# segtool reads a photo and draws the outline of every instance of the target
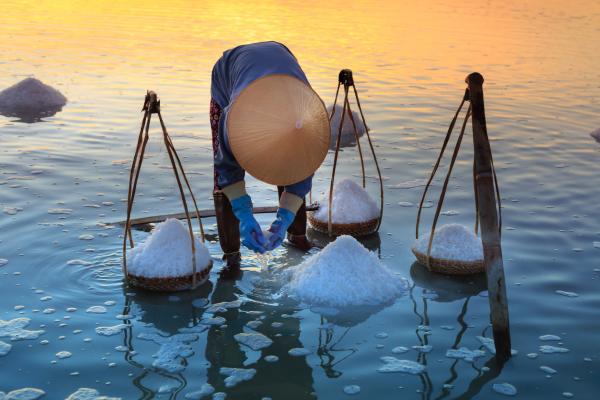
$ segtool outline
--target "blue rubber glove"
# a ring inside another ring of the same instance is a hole
[[[242,237],[242,244],[251,250],[262,254],[267,251],[266,247],[268,244],[263,234],[260,226],[253,215],[252,209],[253,205],[250,196],[247,194],[230,201],[231,203],[234,214],[240,223],[240,233]]]
[[[281,245],[285,237],[287,231],[289,227],[292,223],[295,218],[295,214],[291,211],[284,208],[278,208],[276,219],[271,225],[268,230],[271,234],[267,240],[268,242],[266,248],[269,252],[274,249]]]

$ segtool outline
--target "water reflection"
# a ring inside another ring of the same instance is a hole
[[[135,359],[137,354],[136,345],[142,347],[140,334],[149,335],[155,334],[162,338],[168,338],[178,334],[183,331],[198,333],[206,329],[199,325],[204,311],[201,307],[193,306],[199,304],[199,300],[208,298],[213,286],[211,282],[207,282],[194,291],[177,293],[173,295],[130,289],[124,289],[125,303],[122,314],[125,318],[123,322],[127,326],[123,331],[123,342],[124,360],[139,372],[132,375],[132,383],[141,393],[139,399],[151,399],[155,396],[157,384],[169,390],[165,394],[170,399],[175,399],[179,393],[187,387],[188,383],[184,375],[184,368],[187,364],[187,359],[183,357],[176,359],[184,367],[175,372],[164,368],[145,365]],[[197,336],[194,342],[198,340]]]
[[[53,116],[62,110],[63,106],[49,107],[43,109],[21,108],[4,107],[0,106],[0,115],[2,115],[11,118],[16,118],[16,122],[30,123],[43,122],[43,118],[48,118]]]
[[[287,353],[290,349],[303,347],[300,337],[300,318],[293,315],[296,309],[280,304],[273,304],[274,286],[260,283],[240,308],[229,308],[218,314],[227,319],[227,326],[211,326],[208,332],[205,355],[210,364],[208,371],[208,382],[218,391],[227,391],[229,398],[258,398],[265,396],[276,398],[299,399],[314,398],[312,370],[305,357],[294,357]],[[212,304],[235,301],[245,297],[235,280],[227,279],[218,279],[211,300]],[[220,374],[220,367],[245,368],[254,368],[258,371],[250,384],[239,384],[231,388],[226,388],[224,381],[226,377]],[[249,333],[254,331],[261,333],[273,340],[273,344],[261,351],[254,351],[238,343],[234,338],[236,334],[244,332]],[[264,358],[267,354],[278,356],[278,362],[267,362]],[[246,325],[252,321],[259,321],[260,325],[256,322],[253,330]]]
[[[465,319],[467,315],[470,301],[474,297],[486,291],[486,278],[484,274],[480,274],[468,276],[449,276],[428,271],[423,265],[416,262],[411,266],[410,273],[413,283],[410,290],[410,298],[413,305],[413,313],[418,317],[420,324],[415,331],[420,346],[429,345],[429,338],[431,321],[429,317],[431,302],[438,303],[444,303],[459,302],[461,305],[456,316],[456,320],[460,328],[456,331],[451,349],[458,349],[469,326]],[[450,365],[448,371],[449,377],[444,380],[439,393],[435,395],[431,378],[427,372],[421,375],[422,388],[421,399],[444,399],[452,395],[454,399],[470,399],[477,395],[485,385],[499,375],[502,370],[502,364],[497,362],[495,357],[491,357],[482,368],[474,362],[469,365],[476,373],[476,378],[472,380],[465,392],[456,397],[452,392],[453,386],[459,377],[458,367],[462,360],[456,359]],[[427,353],[421,351],[417,358],[418,362],[427,365]],[[417,288],[421,288],[421,309],[419,309],[419,302],[414,292]],[[489,329],[489,325],[480,333],[485,337]]]

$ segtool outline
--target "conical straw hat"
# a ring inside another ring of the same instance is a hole
[[[323,102],[312,88],[298,79],[288,75],[276,74],[258,79],[245,88],[234,102],[228,115],[227,128],[228,141],[234,156],[240,165],[250,174],[260,180],[270,184],[282,186],[297,183],[314,173],[323,161],[328,151],[330,136],[328,116]]]

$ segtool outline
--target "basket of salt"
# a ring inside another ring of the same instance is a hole
[[[480,273],[485,271],[485,261],[482,240],[477,236],[479,224],[483,215],[479,206],[480,197],[485,199],[486,214],[489,220],[485,220],[488,237],[492,233],[497,236],[499,242],[501,227],[501,208],[499,188],[487,137],[482,135],[487,143],[487,153],[483,151],[483,146],[474,139],[475,147],[473,166],[473,183],[475,202],[475,224],[473,231],[461,225],[455,224],[445,225],[436,231],[436,226],[439,218],[454,165],[458,155],[467,123],[473,112],[470,90],[468,88],[451,122],[439,154],[423,192],[420,203],[416,221],[416,241],[411,250],[419,262],[427,267],[430,271],[453,275],[463,275]],[[456,122],[464,104],[469,102],[461,130],[455,145],[444,182],[439,197],[430,233],[420,236],[419,229],[421,214],[428,190],[439,167]],[[490,170],[482,173],[481,159],[489,158]],[[480,179],[491,181],[492,185],[482,185]],[[492,222],[489,217],[495,220],[497,212],[498,223]],[[477,128],[473,122],[474,137]],[[486,191],[480,193],[480,187]]]
[[[336,236],[344,235],[363,236],[371,234],[377,231],[380,221],[380,211],[379,207],[373,198],[359,185],[355,182],[349,179],[343,179],[335,185],[331,205],[331,233]],[[326,197],[319,201],[319,209],[308,213],[308,220],[311,226],[317,231],[324,233],[329,233],[328,218],[329,220],[329,207]]]
[[[127,207],[127,217],[123,239],[123,273],[127,283],[133,286],[148,290],[169,292],[194,289],[207,280],[212,264],[208,250],[204,244],[204,230],[195,198],[179,157],[164,124],[160,111],[160,102],[155,92],[147,92],[143,108],[144,113],[130,173]],[[161,125],[165,145],[178,186],[186,218],[186,225],[176,219],[169,219],[157,225],[151,235],[145,242],[135,246],[131,232],[131,216],[137,184],[149,135],[150,120],[153,114],[157,114]],[[192,228],[191,219],[182,182],[186,185],[194,206],[199,227],[201,241],[196,238]],[[131,250],[126,250],[128,238]]]
[[[334,236],[344,235],[359,236],[369,235],[378,231],[382,220],[384,200],[383,182],[379,165],[358,95],[351,70],[345,69],[340,71],[338,78],[338,85],[333,106],[329,118],[331,130],[337,132],[333,165],[328,198],[321,201],[319,210],[308,215],[308,219],[312,227],[316,230]],[[343,131],[348,126],[344,122],[346,118],[350,119],[361,163],[362,177],[362,187],[349,180],[344,180],[335,186],[335,177],[340,147],[342,147],[343,137]],[[377,172],[380,189],[380,202],[379,207],[365,190],[366,184],[365,166],[360,139],[361,133],[366,133],[369,146]],[[351,110],[349,95],[349,88],[353,89],[355,100],[361,119],[360,127],[354,117],[358,115]],[[336,111],[340,113],[340,107],[336,105],[342,85],[344,90],[344,97],[340,117],[336,119]]]
[[[457,224],[448,224],[441,227],[435,231],[428,258],[428,250],[430,238],[429,233],[423,235],[417,239],[411,249],[413,253],[421,264],[427,266],[430,271],[446,274],[459,275],[464,275],[484,272],[483,249],[481,239],[463,225]]]
[[[153,291],[178,291],[192,289],[194,278],[192,274],[192,255],[189,232],[182,222],[176,219],[168,219],[155,227],[150,237],[127,252],[129,258],[127,279],[131,285]],[[203,284],[208,279],[212,264],[208,248],[195,237],[195,256],[196,269],[195,278],[196,286]]]

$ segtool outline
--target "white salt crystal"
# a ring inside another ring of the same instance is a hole
[[[337,307],[367,305],[376,305],[388,303],[406,291],[407,287],[406,281],[396,275],[385,266],[381,262],[375,253],[370,252],[351,236],[340,236],[333,242],[329,244],[320,252],[310,257],[298,266],[288,270],[291,277],[289,283],[283,289],[296,296],[302,301],[310,304]]]
[[[65,208],[51,208],[53,209],[48,209],[48,214],[60,214],[58,215],[65,214],[71,214],[73,210]]]
[[[277,362],[279,359],[279,357],[275,355],[268,355],[264,357],[264,359],[265,361],[271,363]]]
[[[56,357],[60,359],[63,359],[68,358],[72,356],[72,353],[68,351],[61,351],[57,353],[56,352]]]
[[[225,380],[225,386],[229,388],[234,386],[243,381],[248,381],[252,379],[255,375],[257,371],[251,367],[251,369],[233,368],[221,367],[219,373],[228,377]]]
[[[153,333],[140,333],[138,336],[139,339],[152,341],[160,345],[158,352],[153,355],[154,360],[152,366],[165,370],[172,373],[184,371],[185,367],[185,358],[193,355],[194,353],[191,343],[198,340],[198,335],[189,333],[176,334],[172,336],[166,337]]]
[[[4,356],[9,353],[12,348],[12,345],[9,344],[2,341],[0,341],[0,356]]]
[[[95,237],[91,234],[83,234],[79,236],[79,239],[82,240],[93,240],[94,238]]]
[[[23,329],[32,321],[28,318],[22,317],[6,321],[4,320],[0,320],[0,338],[7,337],[12,341],[25,340],[32,340],[36,339],[46,331],[42,330],[29,330]]]
[[[542,353],[548,354],[559,353],[566,353],[570,351],[569,349],[562,347],[553,346],[549,345],[543,345],[539,347],[539,351]]]
[[[203,384],[200,390],[188,393],[185,395],[185,399],[190,400],[199,400],[204,398],[214,393],[215,392],[215,388],[210,384],[208,383],[204,383],[206,384]]]
[[[485,352],[478,350],[471,350],[465,347],[461,347],[460,349],[449,349],[446,353],[446,357],[456,359],[462,359],[467,362],[473,362],[477,358],[484,356]]]
[[[273,342],[271,339],[259,333],[239,333],[234,335],[234,339],[240,343],[247,346],[256,351],[270,346]]]
[[[8,262],[8,260],[3,258],[0,258],[0,267],[1,267],[7,264]]]
[[[289,350],[288,353],[290,356],[299,357],[305,356],[311,353],[312,352],[308,349],[304,348],[293,348]]]
[[[561,339],[561,337],[556,335],[546,334],[548,335],[543,335],[539,337],[540,340],[545,341],[560,341]]]
[[[430,345],[415,346],[417,345],[411,347],[413,349],[418,352],[423,353],[427,353],[431,352],[432,348],[434,348]]]
[[[379,217],[380,212],[378,204],[375,201],[359,184],[350,179],[343,179],[334,185],[332,204],[332,222],[344,224],[370,221]],[[322,222],[327,222],[329,210],[328,196],[329,192],[319,201],[319,209],[313,213],[313,217]]]
[[[476,261],[483,260],[483,249],[481,239],[476,236],[472,231],[460,224],[447,224],[436,229],[430,255],[435,258],[466,261]],[[425,233],[413,244],[413,249],[420,253],[426,254],[428,248],[430,233]]]
[[[517,393],[517,389],[512,385],[508,383],[499,383],[497,384],[493,384],[492,389],[496,392],[503,395],[510,396],[515,396]]]
[[[352,395],[360,393],[361,390],[360,386],[356,385],[348,385],[344,387],[343,390],[345,394]]]
[[[383,373],[396,373],[394,372],[406,373],[415,375],[424,372],[425,366],[421,364],[414,361],[408,360],[401,360],[390,356],[386,356],[379,359],[385,364],[376,371]]]
[[[546,373],[552,375],[557,373],[558,372],[554,369],[550,367],[546,366],[540,366],[540,370],[541,370]]]
[[[129,326],[125,324],[116,324],[118,325],[110,326],[104,326],[96,327],[95,330],[97,334],[104,336],[110,336],[118,334],[123,330],[127,328]]]
[[[226,322],[225,318],[218,316],[216,317],[211,317],[203,318],[200,322],[201,324],[206,325],[214,325],[219,326],[217,325],[222,325]]]
[[[85,311],[88,313],[98,313],[96,314],[106,313],[107,311],[107,309],[103,306],[91,306]]]
[[[398,347],[394,347],[391,351],[395,354],[400,354],[405,353],[409,351],[409,349],[403,346],[396,346]]]
[[[35,388],[24,388],[12,391],[6,394],[5,400],[34,400],[38,399],[42,397],[46,394],[43,390]]]
[[[128,272],[133,275],[147,277],[175,277],[188,275],[192,274],[192,257],[190,237],[188,228],[180,221],[176,219],[169,219],[157,225],[149,238],[128,251]],[[205,245],[195,238],[195,244],[196,250],[195,254],[197,273],[208,267],[211,258]]]
[[[113,397],[101,396],[97,390],[90,388],[79,388],[77,391],[68,396],[65,400],[120,400],[120,398]]]

